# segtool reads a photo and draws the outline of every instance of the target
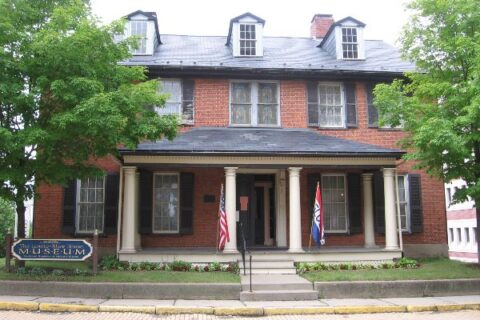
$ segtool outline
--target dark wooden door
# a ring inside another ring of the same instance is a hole
[[[243,246],[242,231],[245,238],[247,247],[255,246],[255,229],[256,207],[254,180],[254,175],[246,174],[239,174],[237,177],[237,209],[239,212],[239,222],[237,225],[237,245],[239,249]]]

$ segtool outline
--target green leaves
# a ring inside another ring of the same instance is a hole
[[[396,81],[391,85],[379,85],[375,90],[375,102],[380,109],[383,121],[394,124],[403,123],[408,135],[402,142],[402,147],[412,150],[405,158],[416,161],[418,167],[425,169],[430,173],[446,180],[461,178],[467,182],[468,188],[455,195],[456,200],[465,200],[468,195],[480,203],[480,17],[479,0],[414,0],[409,6],[414,12],[411,22],[405,27],[402,38],[403,53],[406,58],[416,62],[420,72],[412,74],[406,74],[406,82]]]

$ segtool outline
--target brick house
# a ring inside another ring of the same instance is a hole
[[[243,245],[242,235],[253,254],[286,257],[294,261],[351,261],[382,260],[400,257],[403,251],[408,256],[447,255],[447,243],[443,183],[411,168],[411,164],[400,159],[403,153],[395,144],[404,134],[400,128],[378,127],[378,112],[372,103],[372,89],[376,83],[390,81],[415,68],[412,64],[401,60],[398,50],[381,41],[363,39],[365,24],[351,17],[334,22],[331,15],[316,14],[311,20],[311,38],[269,37],[263,35],[264,20],[248,12],[231,20],[227,36],[193,36],[160,34],[155,13],[138,11],[127,16],[126,35],[140,35],[140,46],[124,64],[147,66],[151,78],[162,78],[162,91],[171,94],[164,109],[157,108],[160,114],[177,113],[182,121],[178,137],[171,142],[162,140],[142,143],[134,150],[120,149],[120,159],[112,157],[98,160],[98,164],[106,173],[105,177],[73,182],[66,187],[46,185],[38,186],[39,197],[35,202],[34,238],[90,237],[94,229],[101,230],[100,246],[117,254],[122,261],[164,261],[177,259],[200,262],[236,260]],[[326,246],[308,248],[316,182],[321,184],[325,216]],[[225,184],[225,201],[231,240],[223,252],[216,252],[218,208],[221,184]]]

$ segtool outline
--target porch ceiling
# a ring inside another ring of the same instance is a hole
[[[136,149],[119,149],[122,157],[131,156],[195,156],[262,157],[319,157],[378,158],[399,159],[404,152],[397,149],[390,149],[364,143],[357,142],[320,134],[315,131],[307,129],[257,128],[195,128],[180,134],[171,142],[165,139],[153,142],[145,142],[138,145]]]

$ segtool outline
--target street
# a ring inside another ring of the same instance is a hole
[[[367,314],[343,315],[311,315],[313,316],[301,315],[275,316],[253,318],[251,317],[219,317],[211,315],[176,315],[166,316],[136,313],[108,313],[104,312],[98,313],[87,313],[83,312],[77,313],[55,313],[33,312],[5,311],[0,311],[0,320],[88,320],[155,320],[205,320],[228,319],[234,319],[291,320],[312,320],[316,319],[327,320],[338,320],[342,319],[361,320],[365,319],[372,320],[381,320],[395,318],[395,320],[408,320],[412,319],[433,320],[475,320],[480,319],[480,311],[466,310],[467,311],[447,312],[433,312],[411,313]]]

